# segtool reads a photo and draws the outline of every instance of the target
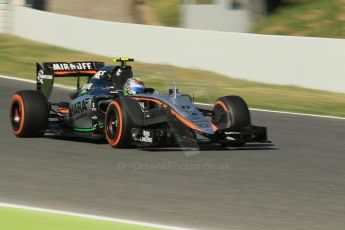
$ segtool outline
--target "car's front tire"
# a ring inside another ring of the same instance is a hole
[[[121,106],[120,102],[114,99],[108,106],[105,117],[105,135],[108,142],[112,147],[117,148],[131,148],[131,130],[134,126],[129,116],[128,111],[125,106]]]
[[[250,114],[248,107],[245,101],[241,97],[237,96],[225,96],[218,99],[213,106],[213,116],[212,120],[213,124],[217,126],[219,130],[225,130],[231,128],[232,131],[239,131],[243,128],[251,125],[251,121]],[[222,147],[242,147],[245,143],[241,141],[237,140],[232,142],[224,143],[223,142]]]

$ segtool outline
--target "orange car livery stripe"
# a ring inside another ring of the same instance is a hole
[[[193,129],[198,131],[202,131],[199,127],[194,124],[186,119],[180,115],[175,111],[172,109],[171,108],[171,112],[174,116],[175,114],[175,117],[187,126]]]
[[[75,74],[96,74],[96,71],[92,70],[93,71],[57,71],[53,73],[55,76],[59,77],[60,75]]]
[[[170,109],[172,114],[179,120],[184,124],[190,128],[199,131],[201,131],[201,129],[197,126],[180,115],[174,110],[172,109]],[[133,99],[140,101],[151,101],[156,103],[162,105],[167,108],[168,106],[161,101],[157,99],[150,98],[138,97],[133,97]]]

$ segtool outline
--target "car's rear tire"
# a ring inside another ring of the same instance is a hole
[[[110,102],[107,109],[105,117],[105,135],[108,142],[112,147],[117,148],[128,148],[132,147],[131,140],[131,129],[135,126],[129,116],[128,110],[126,106],[122,106],[120,102],[115,100]]]
[[[230,127],[232,131],[239,131],[243,128],[251,125],[251,121],[250,114],[248,107],[245,101],[241,97],[237,96],[225,96],[218,99],[213,106],[213,118],[212,120],[213,124],[217,126],[219,130],[223,130],[230,129]],[[239,147],[244,145],[245,143],[241,141],[234,141],[230,143],[225,143],[221,145],[224,147],[229,147],[227,146],[235,147]]]
[[[45,132],[48,124],[48,120],[49,110],[48,103],[46,98],[40,91],[34,90],[25,90],[16,92],[12,97],[10,105],[10,118],[11,124],[14,134],[18,137],[31,137],[42,136]]]

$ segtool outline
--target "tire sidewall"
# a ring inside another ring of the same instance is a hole
[[[46,98],[40,91],[34,90],[25,90],[16,92],[12,97],[10,105],[10,116],[12,129],[14,134],[18,137],[32,137],[39,136],[43,135],[47,127],[48,123],[49,110],[48,103]],[[13,110],[15,106],[20,107],[21,112],[19,128],[14,127],[13,123],[14,119],[13,114]]]
[[[105,135],[108,142],[112,147],[116,147],[120,146],[121,140],[123,137],[123,119],[121,106],[119,102],[114,100],[115,101],[110,102],[107,109],[105,119]],[[112,113],[116,113],[118,118],[118,124],[120,127],[118,128],[117,135],[114,137],[111,136],[110,133],[111,132],[109,127],[110,117]]]
[[[106,113],[105,120],[105,135],[108,142],[112,147],[117,148],[132,148],[131,129],[135,126],[131,119],[129,115],[129,110],[127,109],[127,105],[126,103],[121,101],[122,100],[113,100],[113,101],[109,103]],[[109,117],[112,112],[116,112],[118,114],[119,126],[119,132],[117,136],[112,138],[109,134]]]
[[[246,103],[241,97],[237,96],[227,96],[217,99],[217,100],[214,105],[215,110],[216,106],[220,106],[223,108],[224,112],[228,113],[227,115],[230,122],[222,129],[227,129],[231,128],[235,130],[239,130],[244,127],[251,125],[251,121],[250,114],[248,107]]]

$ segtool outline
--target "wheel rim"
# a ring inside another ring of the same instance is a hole
[[[12,127],[15,134],[18,135],[20,134],[23,128],[24,118],[24,113],[23,109],[24,109],[23,103],[20,96],[18,95],[14,95],[12,100],[10,112],[10,118]]]
[[[20,126],[22,119],[22,112],[19,103],[16,101],[17,102],[13,103],[11,111],[11,120],[12,126],[14,130],[18,130],[20,127]]]
[[[226,115],[225,112],[228,112],[228,110],[225,106],[221,101],[217,101],[214,106],[213,108],[214,116],[212,120],[213,124],[214,124],[220,129],[225,129],[226,124],[232,124],[232,121],[231,116]]]
[[[121,139],[122,131],[122,113],[121,108],[118,102],[114,101],[109,105],[107,112],[106,119],[105,118],[106,135],[106,139],[107,139],[109,144],[114,147],[118,146],[119,143]]]
[[[113,110],[109,113],[108,118],[107,128],[108,136],[112,139],[116,139],[119,133],[118,134],[119,129],[119,125],[118,112],[117,114],[116,110]]]

